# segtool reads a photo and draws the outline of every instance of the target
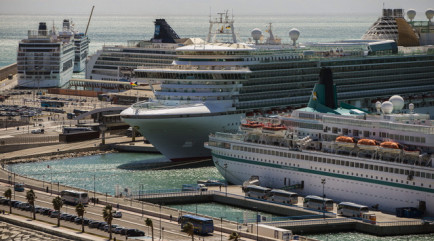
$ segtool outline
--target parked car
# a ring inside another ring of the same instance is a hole
[[[99,227],[98,225],[98,229],[103,230],[104,230],[104,226],[108,224],[105,222],[100,222]]]
[[[76,215],[72,215],[69,217],[67,217],[66,221],[74,222],[77,217]]]
[[[14,186],[14,190],[17,192],[24,192],[24,184],[20,183],[16,183]]]
[[[114,233],[119,234],[120,234],[122,229],[125,229],[125,227],[119,226],[117,226],[114,231]]]
[[[111,227],[113,233],[114,231],[119,225],[113,224],[112,224]],[[108,224],[104,226],[104,230],[105,232],[109,232],[109,225]]]
[[[60,212],[55,210],[54,211],[50,211],[52,212],[48,215],[52,218],[57,218],[60,214]]]
[[[62,213],[60,216],[61,221],[62,220],[67,220],[65,219],[69,216],[70,219],[71,214],[66,213]]]
[[[98,228],[101,222],[99,221],[91,221],[89,224],[89,228]]]
[[[120,211],[116,211],[113,215],[114,218],[122,218],[122,212]]]
[[[145,234],[144,232],[137,229],[128,229],[126,233],[127,236],[130,237],[144,236]]]
[[[74,220],[75,223],[77,224],[81,224],[83,219],[80,217],[76,217]]]
[[[19,208],[19,204],[20,205],[24,202],[19,201],[15,201],[14,203],[13,201],[13,207],[18,208]]]
[[[36,213],[40,213],[44,211],[43,210],[44,208],[39,206],[35,206],[35,211]]]

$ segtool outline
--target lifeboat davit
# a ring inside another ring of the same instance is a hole
[[[375,140],[371,139],[361,139],[357,142],[357,146],[361,149],[366,150],[374,150],[378,149],[378,144]]]
[[[336,138],[335,143],[339,146],[353,148],[355,144],[355,141],[353,137],[344,136],[340,136]]]
[[[386,141],[388,142],[382,142],[380,145],[381,149],[382,147],[383,152],[393,153],[395,154],[399,154],[401,152],[401,148],[402,149],[400,144],[396,142]]]

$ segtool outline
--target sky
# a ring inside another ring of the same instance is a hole
[[[89,14],[93,4],[95,7],[94,14],[103,15],[130,15],[135,16],[146,15],[159,16],[179,15],[183,16],[190,15],[209,15],[210,11],[214,14],[222,11],[226,9],[233,11],[234,15],[281,15],[292,14],[304,15],[308,14],[315,15],[356,14],[376,14],[381,15],[381,10],[384,2],[385,8],[403,8],[407,10],[411,8],[416,10],[418,14],[423,14],[427,8],[434,8],[434,0],[0,0],[0,14],[56,15],[63,14],[77,14],[84,15]]]

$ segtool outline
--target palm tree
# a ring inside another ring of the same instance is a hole
[[[35,208],[34,204],[37,197],[36,196],[32,188],[31,190],[27,191],[26,196],[27,202],[31,205],[33,216],[33,220],[35,220],[36,219]]]
[[[8,213],[12,214],[12,205],[11,201],[12,195],[12,191],[10,188],[8,189],[4,192],[4,196],[9,199],[10,212]]]
[[[153,223],[151,219],[149,218],[148,217],[145,221],[146,226],[151,227],[152,239],[152,241],[154,241],[154,236],[153,227]]]
[[[240,236],[239,233],[235,232],[232,232],[230,236],[229,235],[229,240],[239,241],[240,240]]]
[[[107,223],[109,227],[109,240],[113,239],[112,238],[112,232],[111,225],[113,218],[113,213],[112,206],[107,204],[103,210],[103,217],[104,219]]]
[[[78,216],[81,217],[82,231],[84,234],[84,218],[85,208],[83,204],[81,203],[79,203],[76,207],[76,211]]]
[[[59,197],[54,198],[52,202],[53,203],[53,207],[57,212],[58,210],[58,215],[57,217],[58,221],[57,226],[60,227],[60,211],[63,205],[63,203],[62,199],[58,196]]]
[[[182,228],[182,231],[187,233],[188,235],[192,237],[192,241],[194,241],[194,227],[192,223],[191,222],[187,222]]]

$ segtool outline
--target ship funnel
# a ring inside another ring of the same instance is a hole
[[[337,108],[337,100],[336,87],[333,83],[333,79],[332,72],[330,68],[323,67],[320,71],[319,78],[319,82],[315,85],[313,90],[312,95],[309,101],[308,106],[314,109],[320,109],[328,111],[331,111]]]
[[[47,35],[47,27],[46,22],[40,22],[39,25],[38,30],[38,34],[41,35]]]
[[[319,84],[325,85],[324,86],[325,101],[324,105],[332,109],[336,109],[337,107],[337,101],[335,97],[336,94],[334,90],[333,79],[333,77],[332,72],[330,68],[321,68],[320,73],[320,77]]]
[[[70,28],[70,23],[68,19],[64,19],[63,22],[63,30],[69,30]]]

